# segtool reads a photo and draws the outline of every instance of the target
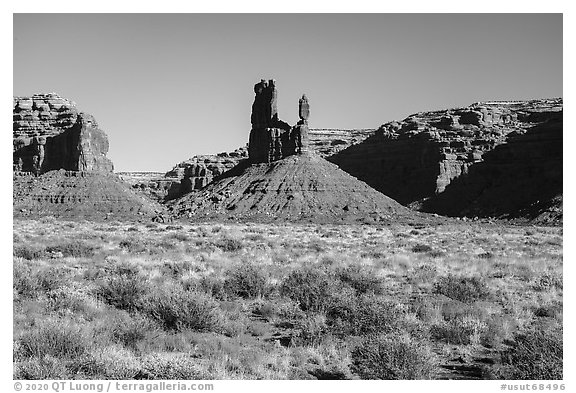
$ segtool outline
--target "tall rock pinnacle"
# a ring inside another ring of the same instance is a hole
[[[265,163],[279,160],[295,154],[299,154],[307,150],[308,144],[308,131],[307,120],[309,116],[309,105],[305,94],[299,101],[299,115],[300,121],[293,127],[278,119],[277,104],[277,92],[275,79],[267,80],[262,80],[254,86],[255,98],[252,107],[251,121],[252,127],[250,134],[248,151],[250,163]]]

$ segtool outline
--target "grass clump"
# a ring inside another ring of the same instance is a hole
[[[363,339],[352,351],[352,371],[363,379],[399,380],[404,379],[418,380],[423,379],[431,379],[435,370],[435,364],[434,357],[428,347],[421,342],[415,341],[406,336],[384,334],[372,336]]]
[[[489,298],[490,292],[485,282],[479,277],[471,277],[448,275],[450,276],[440,278],[435,285],[435,292],[446,296],[454,300],[457,300],[465,303],[469,303],[480,300],[485,300]]]

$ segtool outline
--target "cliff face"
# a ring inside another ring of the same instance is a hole
[[[299,101],[299,122],[293,127],[278,119],[277,104],[277,92],[275,80],[262,80],[254,86],[255,95],[251,117],[252,129],[250,133],[248,148],[249,159],[251,163],[265,163],[279,160],[295,154],[300,154],[308,150],[308,128],[309,104],[305,94]]]
[[[165,178],[144,181],[132,186],[150,195],[154,195],[159,200],[170,200],[192,191],[200,190],[244,160],[254,163],[267,163],[283,159],[291,155],[302,154],[308,151],[309,141],[308,121],[310,110],[308,99],[304,94],[298,104],[299,121],[293,127],[279,119],[277,108],[277,92],[275,80],[262,80],[254,86],[255,97],[252,107],[251,120],[252,128],[250,132],[248,147],[238,149],[233,152],[214,155],[199,155],[178,164],[171,170],[166,173]]]
[[[483,216],[514,216],[540,198],[548,198],[536,185],[545,183],[555,184],[552,193],[562,193],[562,99],[515,102],[491,102],[477,103],[465,108],[414,114],[399,122],[392,122],[382,125],[374,135],[331,156],[330,160],[349,173],[404,204],[412,204],[427,211],[458,216],[462,215]],[[518,185],[517,189],[508,188],[512,196],[496,191],[498,182]]]
[[[522,133],[510,135],[504,143],[498,145],[492,150],[485,153],[481,162],[469,167],[466,174],[454,179],[443,191],[425,200],[422,205],[422,210],[452,216],[523,218],[534,219],[542,223],[554,223],[562,220],[563,166],[562,138],[563,126],[562,119],[552,116],[547,121],[539,122]]]
[[[45,215],[64,216],[73,218],[102,219],[110,217],[132,218],[150,215],[163,211],[163,208],[132,192],[120,178],[113,174],[113,164],[106,156],[109,147],[107,135],[99,128],[93,116],[78,111],[74,103],[55,94],[35,94],[30,97],[15,97],[13,104],[13,211],[14,216],[32,217]]]
[[[369,222],[397,222],[401,220],[411,221],[416,219],[431,221],[430,217],[412,211],[354,178],[308,149],[308,119],[310,110],[307,98],[303,96],[299,102],[299,122],[293,127],[280,127],[275,108],[276,93],[273,81],[263,81],[255,86],[256,97],[252,109],[252,125],[247,159],[205,186],[198,192],[189,193],[167,203],[168,208],[176,217],[198,219],[229,219],[259,221],[308,221],[318,223]]]
[[[40,174],[53,170],[62,169],[74,171],[113,172],[113,164],[106,156],[109,146],[106,134],[98,128],[98,124],[92,116],[84,113],[78,112],[74,103],[55,94],[38,94],[31,97],[15,97],[13,103],[13,170],[17,172],[28,172],[36,174]]]
[[[130,183],[133,187],[159,201],[174,199],[188,192],[200,190],[214,180],[243,161],[248,159],[248,147],[242,147],[230,152],[224,152],[213,155],[198,155],[177,164],[172,169],[161,176],[132,175],[127,173],[120,175]],[[326,158],[354,144],[359,143],[375,133],[377,129],[360,129],[356,130],[334,129],[322,129],[308,128],[308,150],[317,153],[322,157]]]
[[[467,107],[414,114],[401,121],[389,122],[376,129],[345,130],[333,129],[307,129],[308,150],[328,159],[350,174],[398,201],[419,210],[454,216],[487,217],[524,217],[543,222],[559,222],[562,216],[562,126],[563,99],[477,103]],[[198,191],[248,157],[247,149],[240,149],[234,152],[210,156],[197,156],[179,164],[164,177],[138,186],[153,190],[158,199],[172,199],[192,190]],[[271,145],[264,144],[265,152],[262,156],[268,159]],[[274,113],[274,105],[270,105],[270,113]]]

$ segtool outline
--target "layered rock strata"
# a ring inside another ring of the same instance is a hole
[[[41,174],[52,170],[61,169],[73,171],[113,172],[113,164],[106,156],[109,146],[106,134],[98,128],[96,120],[90,115],[78,111],[74,103],[51,92],[51,94],[38,94],[31,97],[15,97],[13,105],[13,170],[17,172],[28,172],[36,174]]]
[[[213,155],[198,155],[177,164],[169,171],[161,175],[157,174],[137,175],[139,174],[122,173],[121,176],[129,182],[131,186],[157,200],[161,201],[173,199],[191,191],[198,191],[244,160],[248,159],[248,150],[246,146],[230,152],[224,152]],[[377,129],[359,129],[355,130],[337,129],[322,129],[308,128],[308,150],[313,151],[325,158],[362,141],[375,133]],[[304,147],[299,151],[306,151],[306,145],[304,141]]]
[[[510,179],[523,177],[526,185],[533,184],[534,190],[543,176],[556,185],[561,184],[562,167],[557,165],[561,161],[562,99],[543,100],[475,103],[470,107],[414,114],[399,122],[392,122],[382,125],[374,135],[328,158],[349,173],[404,204],[411,204],[421,209],[425,201],[431,198],[437,202],[428,202],[424,208],[428,211],[451,215],[506,216],[505,210],[509,209],[508,214],[513,216],[512,205],[503,202],[516,197],[501,195],[502,201],[498,205],[503,208],[477,209],[465,207],[460,203],[448,208],[441,208],[440,196],[449,189],[455,180],[467,179],[468,188],[472,187],[479,193],[489,193],[496,179],[495,174],[482,170],[483,176],[471,168],[491,167],[500,173],[507,172]],[[523,210],[527,202],[513,204],[514,211]],[[512,193],[526,194],[527,188],[523,187]],[[530,163],[531,170],[522,167],[521,162]],[[470,196],[459,200],[471,202],[476,199]],[[538,191],[528,193],[536,198]],[[538,143],[525,143],[536,138]],[[556,169],[547,170],[550,165]]]
[[[48,172],[38,176],[31,173],[21,172],[15,172],[13,176],[13,217],[35,217],[48,215],[73,219],[136,219],[154,216],[162,213],[164,208],[135,193],[117,176],[100,172],[76,171],[67,171],[62,169]]]
[[[164,210],[161,206],[135,193],[117,176],[113,172],[113,164],[106,156],[109,147],[108,138],[91,115],[78,111],[74,103],[51,92],[50,94],[37,94],[30,97],[15,97],[13,107],[13,208],[14,216],[34,217],[43,215],[64,216],[71,218],[104,219],[111,217],[116,218],[137,218],[141,216],[155,215]]]
[[[168,209],[177,217],[195,220],[232,220],[266,222],[277,221],[327,223],[349,223],[440,222],[435,218],[414,212],[341,170],[336,166],[312,152],[307,152],[269,163],[250,164],[246,161],[236,167],[220,178],[199,191],[187,194],[167,203]]]
[[[289,130],[285,127],[277,144],[253,142],[263,135],[274,138],[277,134],[273,125],[277,125],[275,84],[262,82],[255,87],[256,94],[252,116],[252,129],[250,133],[249,159],[242,162],[197,192],[187,194],[166,204],[176,217],[196,219],[226,219],[260,221],[308,221],[317,223],[354,222],[396,222],[400,220],[432,220],[432,218],[413,212],[346,173],[308,149],[308,121],[310,110],[307,98],[303,96],[299,102],[299,122]],[[281,139],[288,134],[291,138]]]

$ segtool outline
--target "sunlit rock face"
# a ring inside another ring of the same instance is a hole
[[[30,97],[15,97],[13,103],[13,170],[17,172],[27,172],[38,174],[60,169],[74,171],[113,172],[113,163],[106,157],[109,147],[107,135],[101,130],[93,116],[78,111],[74,103],[53,93],[48,94],[37,94]]]

